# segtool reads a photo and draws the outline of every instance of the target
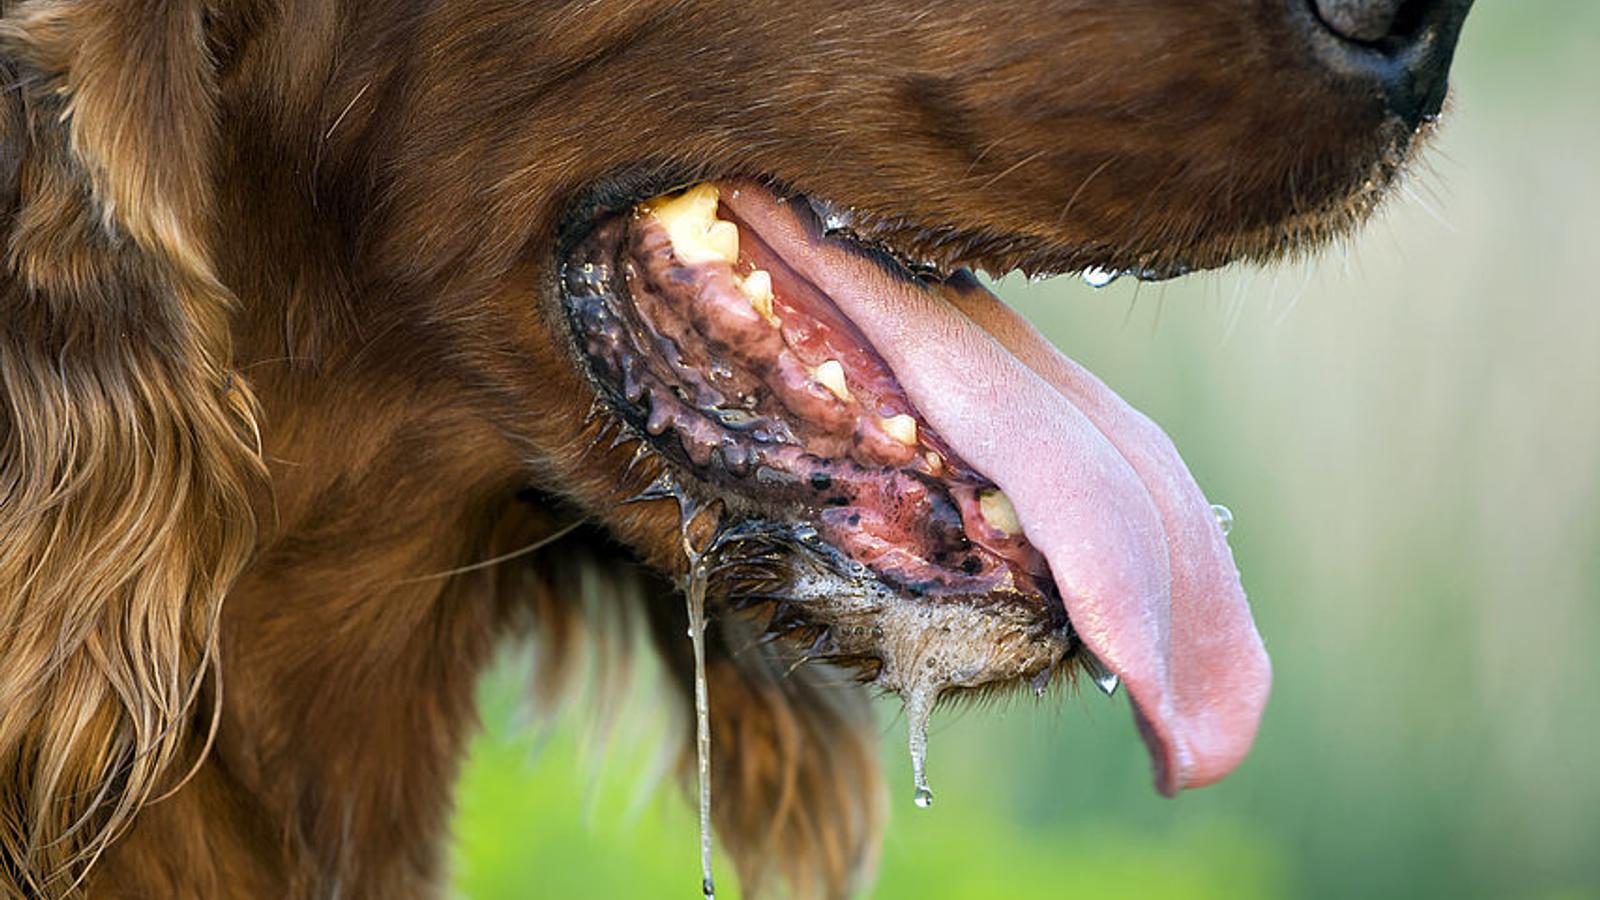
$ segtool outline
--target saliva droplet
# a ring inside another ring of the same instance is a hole
[[[1085,650],[1081,655],[1081,663],[1083,668],[1098,689],[1108,697],[1113,696],[1120,685],[1120,677],[1113,672],[1097,657]]]
[[[1233,526],[1234,520],[1233,514],[1229,508],[1220,504],[1212,504],[1211,510],[1217,521],[1221,531],[1225,537],[1230,534]]]
[[[908,722],[910,752],[913,772],[914,792],[913,799],[916,806],[925,809],[932,806],[933,794],[928,784],[926,773],[927,731],[932,709],[937,698],[937,689],[927,684],[917,684],[906,695],[905,710]]]
[[[608,265],[586,261],[580,265],[567,269],[567,281],[574,294],[585,296],[597,295],[603,292],[611,277]]]
[[[1081,275],[1083,282],[1092,288],[1098,289],[1106,287],[1118,279],[1122,273],[1116,271],[1097,267],[1091,267],[1084,270]]]
[[[1053,674],[1052,668],[1046,667],[1034,676],[1031,681],[1031,686],[1036,697],[1043,698],[1050,684]]]

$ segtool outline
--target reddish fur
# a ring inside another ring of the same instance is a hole
[[[1266,0],[1025,0],[907,3],[854,0],[621,0],[513,3],[274,0],[38,0],[3,4],[0,187],[9,240],[0,312],[0,787],[0,892],[13,896],[63,895],[86,873],[94,897],[414,896],[436,893],[452,782],[473,721],[472,686],[496,639],[530,626],[559,651],[573,642],[583,568],[623,571],[601,602],[639,595],[673,672],[684,673],[681,610],[658,574],[679,567],[675,509],[619,503],[655,473],[625,470],[632,448],[591,449],[590,395],[555,324],[552,267],[562,208],[585,184],[641,164],[680,175],[764,174],[890,220],[947,225],[905,241],[999,269],[1262,259],[1329,236],[1366,214],[1407,149],[1377,104],[1319,73]],[[840,896],[870,868],[880,816],[872,737],[858,692],[783,673],[780,649],[737,655],[738,625],[712,636],[719,833],[749,883],[781,875],[803,895]],[[535,542],[581,517],[590,523],[559,545],[487,571],[423,578]]]

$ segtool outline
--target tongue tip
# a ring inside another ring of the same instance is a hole
[[[1163,739],[1135,701],[1132,706],[1134,720],[1139,734],[1145,743],[1150,756],[1154,787],[1163,797],[1174,798],[1187,785],[1183,776],[1184,766],[1179,763],[1179,759],[1186,754],[1175,746],[1176,742]]]
[[[1155,789],[1165,797],[1174,797],[1183,790],[1207,787],[1220,781],[1240,765],[1253,746],[1270,689],[1271,679],[1270,661],[1263,648],[1253,657],[1248,686],[1240,686],[1225,710],[1214,710],[1215,715],[1177,719],[1161,715],[1159,726],[1146,716],[1138,697],[1131,697],[1135,725],[1150,754]]]

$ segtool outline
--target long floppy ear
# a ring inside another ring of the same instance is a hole
[[[217,85],[204,34],[205,10],[198,0],[80,0],[16,4],[0,22],[0,66],[9,78],[0,105],[0,204],[8,239],[0,298],[0,895],[66,895],[142,805],[179,783],[201,753],[214,718],[210,701],[196,702],[215,666],[221,600],[252,550],[255,526],[250,500],[261,484],[250,396],[230,370],[229,295],[215,276],[209,250]]]

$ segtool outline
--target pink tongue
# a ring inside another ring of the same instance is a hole
[[[830,242],[818,242],[785,204],[759,188],[723,192],[724,203],[799,273],[828,295],[873,344],[930,425],[964,458],[1007,493],[1031,542],[1046,556],[1073,626],[1087,647],[1120,679],[1134,701],[1136,720],[1151,752],[1157,788],[1167,794],[1216,782],[1235,767],[1251,747],[1270,686],[1270,664],[1253,622],[1228,545],[1202,493],[1164,432],[1062,353],[977,283],[936,294],[891,276],[875,263]]]

